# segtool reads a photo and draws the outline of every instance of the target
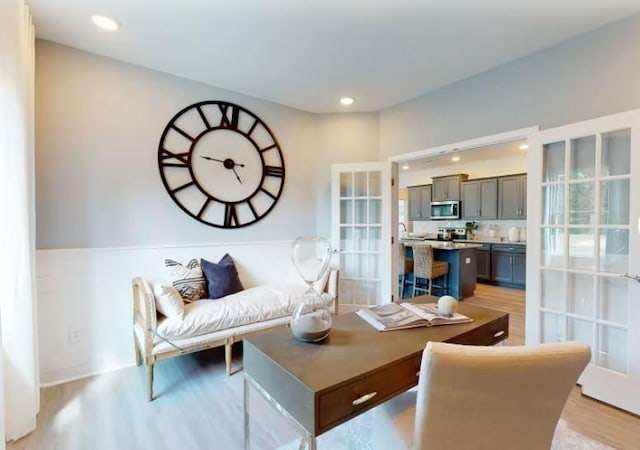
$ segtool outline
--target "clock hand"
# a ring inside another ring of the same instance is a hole
[[[241,185],[242,183],[242,182],[236,170],[235,171],[235,167],[232,168],[232,169],[236,177],[240,183]]]
[[[218,159],[207,156],[201,156],[202,158],[213,161],[217,162],[224,163],[225,161]]]

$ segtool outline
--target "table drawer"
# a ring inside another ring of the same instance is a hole
[[[509,334],[509,320],[507,315],[499,320],[493,321],[479,328],[473,330],[449,342],[460,344],[486,346],[494,345],[508,338]]]
[[[370,374],[358,380],[320,395],[318,403],[319,428],[322,432],[358,414],[363,411],[383,402],[389,398],[417,384],[418,378],[417,374],[420,368],[422,354]]]

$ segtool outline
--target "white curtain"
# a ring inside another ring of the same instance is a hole
[[[39,407],[39,383],[38,374],[35,285],[34,280],[35,246],[34,127],[34,92],[35,36],[30,14],[23,0],[0,0],[0,322],[3,356],[0,368],[0,378],[4,383],[4,390],[0,392],[5,402],[0,402],[0,415],[3,419],[4,433],[7,440],[17,439],[35,429],[36,417]],[[4,449],[4,439],[0,439],[0,448]]]

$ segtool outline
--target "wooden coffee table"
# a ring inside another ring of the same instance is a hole
[[[428,341],[476,345],[495,345],[508,337],[509,317],[507,313],[460,302],[459,312],[474,319],[471,323],[379,332],[354,313],[335,317],[330,336],[320,344],[304,343],[295,339],[287,326],[249,337],[244,341],[245,405],[245,449],[250,449],[249,416],[249,391],[252,387],[268,400],[276,409],[296,423],[309,449],[315,449],[317,436],[385,401],[417,385],[423,349]],[[416,302],[437,302],[435,297],[421,296],[409,300]]]

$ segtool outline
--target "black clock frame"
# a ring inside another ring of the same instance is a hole
[[[165,127],[159,142],[157,160],[162,183],[172,199],[184,212],[201,223],[218,228],[229,229],[239,228],[254,224],[271,212],[277,203],[283,191],[285,180],[285,162],[279,142],[267,124],[251,111],[239,105],[229,102],[217,100],[209,100],[195,103],[184,108],[174,115]],[[250,141],[259,155],[262,166],[261,179],[256,189],[244,199],[235,201],[226,201],[215,198],[200,185],[194,172],[191,160],[191,156],[199,140],[209,133],[221,129],[230,130],[238,133]],[[181,190],[192,186],[196,186],[207,198],[196,215],[180,202],[175,194]],[[194,137],[178,127],[175,123],[182,115],[195,108],[204,123],[205,129],[201,133]],[[171,189],[163,171],[163,167],[186,167],[190,173],[191,181],[185,184]],[[173,153],[163,147],[166,136],[172,130],[176,131],[191,142],[188,152],[182,153]],[[225,205],[225,217],[222,225],[206,221],[202,217],[212,200]],[[260,190],[273,199],[273,203],[263,213],[259,215],[250,201]],[[262,125],[274,144],[261,149],[251,135],[258,125]],[[205,105],[217,105],[221,113],[221,122],[216,126],[212,126],[201,108]],[[235,206],[244,202],[248,204],[255,219],[239,224]],[[273,176],[283,178],[276,195],[263,188],[263,184],[266,176]],[[276,149],[283,167],[267,166],[262,152]],[[247,114],[255,120],[247,132],[238,128],[240,112]],[[166,159],[178,159],[181,163],[166,163]],[[231,107],[231,120],[226,114]]]

